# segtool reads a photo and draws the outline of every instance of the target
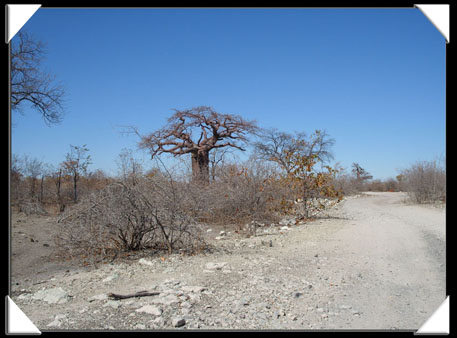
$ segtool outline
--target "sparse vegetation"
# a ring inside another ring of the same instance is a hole
[[[114,257],[120,253],[146,249],[171,253],[177,251],[191,253],[207,248],[201,232],[201,224],[231,225],[235,231],[242,232],[248,229],[247,235],[255,235],[258,224],[277,223],[286,215],[293,216],[297,220],[308,220],[342,200],[343,196],[364,191],[407,191],[416,203],[445,199],[445,170],[434,162],[420,162],[405,170],[394,179],[376,180],[358,163],[353,163],[350,174],[338,164],[333,167],[327,164],[333,157],[331,148],[335,141],[320,129],[309,135],[299,131],[294,135],[281,132],[275,129],[263,130],[239,117],[217,113],[208,107],[200,107],[177,112],[170,118],[168,127],[142,138],[138,147],[150,150],[158,166],[145,170],[143,163],[134,158],[132,150],[123,149],[117,159],[118,177],[111,177],[99,170],[89,171],[91,160],[87,146],[72,146],[64,161],[55,168],[29,156],[13,156],[11,172],[11,203],[19,211],[28,214],[59,214],[60,232],[55,239],[62,254],[71,257],[89,257],[93,260]],[[189,166],[183,173],[170,173],[158,156],[163,153],[175,155],[191,154]],[[243,150],[242,145],[253,145],[254,150],[250,159],[243,162],[229,158],[230,150]],[[255,142],[247,138],[247,134],[255,132],[261,141]],[[198,131],[197,140],[191,140],[192,132]]]
[[[439,161],[433,160],[435,161],[420,161],[413,164],[410,168],[403,170],[401,174],[402,176],[401,180],[412,201],[419,203],[426,203],[439,201],[444,202],[446,198],[446,174],[444,165],[440,165]]]

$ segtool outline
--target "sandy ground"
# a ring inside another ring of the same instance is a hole
[[[140,265],[136,259],[131,262],[116,262],[93,269],[76,267],[63,262],[55,262],[52,237],[58,226],[53,218],[12,215],[11,289],[10,296],[41,330],[66,329],[128,329],[173,329],[172,319],[179,315],[184,316],[187,322],[181,329],[346,329],[417,330],[446,298],[445,257],[445,209],[440,208],[407,204],[403,193],[366,193],[359,197],[348,199],[316,221],[284,230],[266,231],[263,235],[247,239],[232,234],[213,243],[220,249],[215,254],[186,257],[175,255],[165,257],[149,257],[152,266]],[[152,300],[145,297],[120,301],[114,305],[106,300],[88,301],[91,296],[112,292],[127,293],[153,288],[178,297],[175,305],[162,305],[161,314],[151,318],[138,314],[138,308],[149,304]],[[60,286],[71,295],[68,302],[61,304],[48,304],[25,297],[39,291]],[[204,294],[189,298],[183,285],[199,285],[205,289]],[[222,263],[226,270],[208,271],[205,267],[209,263]]]

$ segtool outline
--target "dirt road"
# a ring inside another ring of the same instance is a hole
[[[439,208],[404,204],[405,195],[401,193],[368,193],[360,197],[346,200],[325,217],[304,225],[286,227],[276,226],[261,228],[257,237],[241,238],[231,234],[214,242],[219,251],[211,254],[186,257],[175,255],[164,257],[146,257],[146,260],[109,264],[90,271],[72,270],[55,273],[51,279],[41,280],[44,274],[29,277],[29,282],[13,278],[14,301],[41,330],[68,329],[174,329],[314,329],[348,329],[417,330],[445,299],[445,210]],[[106,299],[106,293],[132,293],[140,290],[159,291],[161,296],[115,301]],[[64,291],[59,301],[43,301],[42,293],[60,287]]]

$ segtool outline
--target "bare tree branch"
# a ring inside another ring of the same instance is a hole
[[[63,112],[63,101],[64,91],[63,87],[59,84],[54,83],[54,79],[51,75],[40,70],[40,66],[44,53],[44,46],[42,42],[34,41],[25,31],[20,31],[11,43],[11,107],[12,111],[22,112],[23,103],[27,101],[41,114],[46,124],[61,123]]]

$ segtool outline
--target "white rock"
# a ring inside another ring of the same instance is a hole
[[[61,322],[59,320],[55,319],[50,323],[46,325],[48,326],[46,327],[59,327],[61,326]]]
[[[180,289],[185,292],[189,292],[196,293],[204,291],[207,288],[200,286],[184,286]]]
[[[108,307],[108,306],[115,309],[119,308],[120,304],[120,301],[110,300],[104,304],[103,307]]]
[[[150,305],[146,305],[134,311],[139,312],[141,312],[151,314],[156,316],[160,316],[162,314],[162,310],[160,308]]]
[[[150,261],[143,258],[142,258],[137,262],[140,264],[151,266],[155,265]]]
[[[108,299],[108,298],[107,294],[100,294],[93,296],[88,299],[89,302],[91,302],[95,300],[104,300]]]
[[[41,290],[33,294],[32,299],[37,300],[41,300],[51,304],[59,303],[57,304],[66,303],[68,300],[68,294],[60,287],[56,287],[56,288]]]
[[[59,314],[57,315],[56,315],[54,319],[51,323],[47,324],[48,327],[60,327],[61,325],[61,319],[65,319],[67,315]]]
[[[32,295],[28,293],[24,293],[22,294],[17,297],[18,299],[23,300],[29,299],[33,296]]]
[[[172,294],[168,294],[167,296],[163,297],[156,298],[151,301],[152,303],[157,304],[170,305],[176,303],[180,302],[179,301],[178,297]]]
[[[157,325],[163,326],[164,324],[165,326],[165,319],[162,317],[156,317],[152,322]]]
[[[118,278],[119,276],[119,275],[115,273],[116,274],[113,274],[109,276],[102,280],[102,282],[107,283],[112,281]]]
[[[223,270],[221,269],[227,265],[227,263],[226,262],[214,263],[210,262],[205,265],[205,268],[209,270]]]

